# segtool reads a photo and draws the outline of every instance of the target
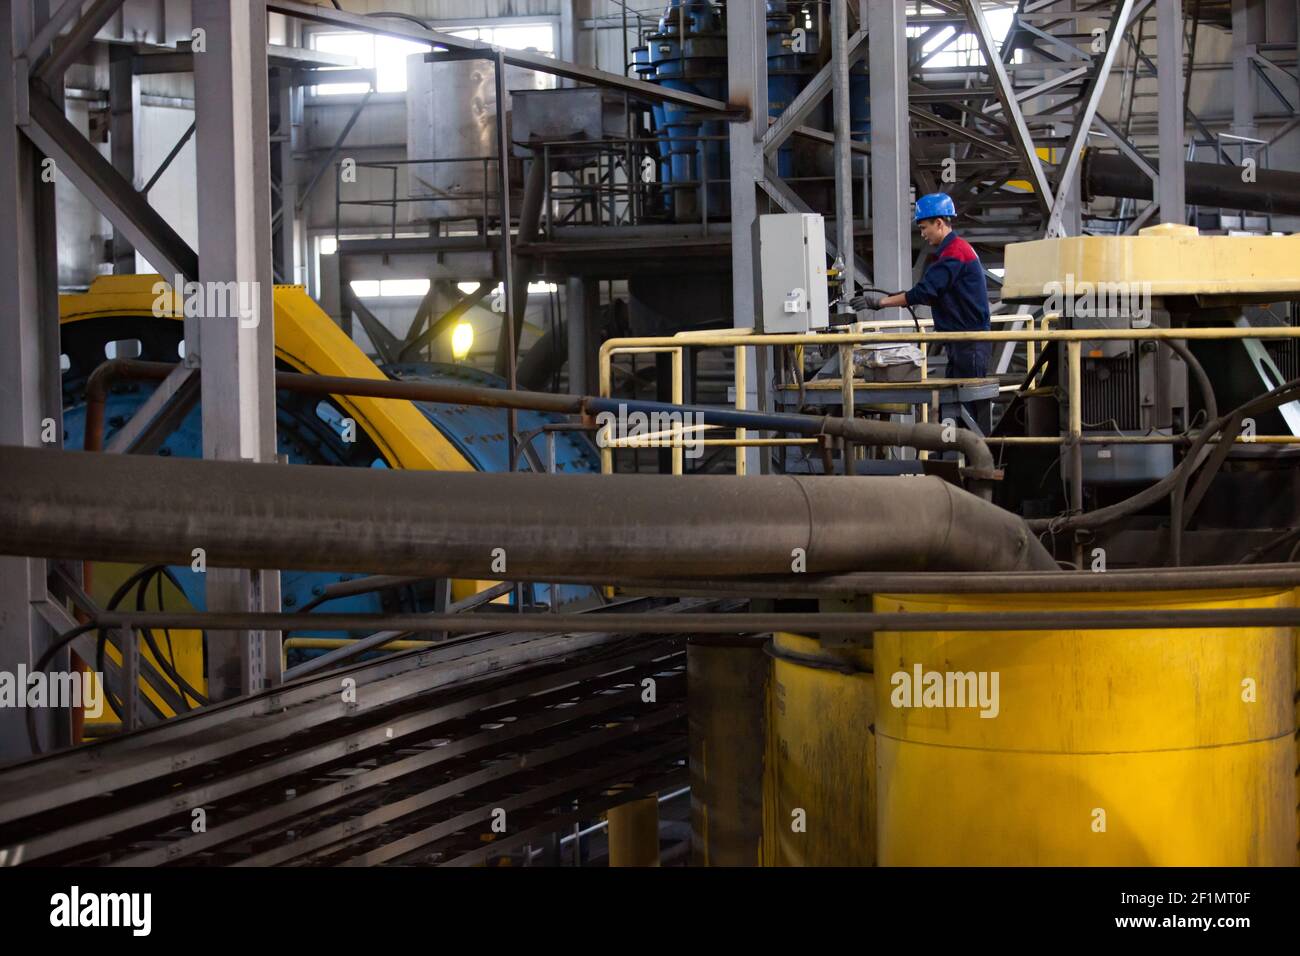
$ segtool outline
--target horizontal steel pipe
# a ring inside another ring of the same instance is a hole
[[[994,472],[994,459],[983,439],[966,429],[949,430],[940,425],[899,423],[805,415],[759,412],[589,396],[579,396],[427,382],[353,378],[276,372],[276,389],[324,397],[345,395],[447,403],[576,415],[624,415],[636,412],[689,417],[695,423],[813,436],[831,435],[869,446],[912,447],[924,450],[959,450],[966,456],[975,491],[986,500],[992,497],[990,481]],[[90,376],[86,385],[88,450],[100,450],[104,401],[113,382],[120,380],[163,380],[176,367],[170,364],[118,358],[100,364]]]
[[[220,462],[3,447],[0,455],[0,553],[55,558],[189,564],[199,548],[210,566],[508,578],[512,574],[607,574],[631,577],[813,573],[874,570],[1053,570],[1057,566],[1021,519],[938,478],[733,476],[569,475],[445,473]]]
[[[411,615],[283,614],[259,612],[101,612],[96,621],[104,626],[118,628],[249,630],[294,630],[308,628],[362,632],[390,629],[395,631],[446,630],[458,633],[507,631],[549,633],[722,634],[805,633],[860,633],[878,631],[927,632],[971,631],[992,632],[1047,630],[1214,629],[1300,626],[1300,608],[1154,609],[918,613],[898,612],[675,613],[525,614],[498,612],[468,616],[443,614]]]
[[[994,573],[966,572],[855,573],[828,575],[794,575],[741,578],[666,578],[644,579],[560,575],[550,579],[554,583],[609,584],[639,595],[689,595],[723,597],[838,597],[884,593],[931,594],[967,593],[1018,594],[1212,590],[1231,588],[1300,588],[1300,564],[1269,565],[1125,569],[1102,573],[1065,571]]]
[[[543,411],[565,414],[579,414],[582,410],[580,397],[539,392],[513,391],[496,388],[417,381],[397,381],[381,378],[372,379],[304,374],[280,371],[275,374],[275,388],[301,394],[385,398]],[[89,407],[102,406],[112,383],[121,380],[162,381],[176,368],[174,364],[131,359],[113,359],[100,364],[87,379],[86,396]]]
[[[1241,166],[1210,163],[1188,162],[1184,164],[1185,198],[1188,204],[1282,215],[1300,215],[1300,173],[1271,169],[1257,169],[1253,180],[1245,182]],[[1125,157],[1088,150],[1085,155],[1083,177],[1086,200],[1098,196],[1151,200],[1153,196],[1153,181],[1134,163]]]

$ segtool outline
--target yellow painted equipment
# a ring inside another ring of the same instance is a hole
[[[311,298],[300,285],[274,287],[275,356],[297,371],[310,374],[375,379],[386,377]],[[391,468],[468,471],[473,469],[456,448],[408,401],[335,395],[335,400],[377,445]],[[154,290],[163,281],[157,276],[106,276],[97,278],[86,293],[60,296],[61,324],[108,316],[159,316],[181,321],[183,301],[168,290],[160,294]]]
[[[1083,236],[1056,238],[1009,244],[1005,250],[1005,281],[1001,291],[1004,299],[1042,299],[1048,295],[1050,283],[1058,283],[1070,275],[1077,290],[1087,283],[1125,283],[1135,290],[1147,290],[1152,295],[1246,295],[1293,294],[1300,286],[1300,236],[1202,236],[1195,227],[1169,223],[1145,228],[1135,236]]]
[[[768,768],[766,776],[764,866],[801,866],[873,865],[876,858],[876,802],[875,787],[876,739],[873,730],[876,696],[870,648],[827,648],[811,637],[779,633],[772,638],[772,673]]]
[[[166,659],[192,688],[204,693],[207,689],[203,671],[203,651],[200,632],[192,630],[155,631],[155,640]],[[102,603],[137,569],[128,565],[97,563],[93,589],[95,598]],[[120,724],[121,717],[102,688],[95,687],[95,696],[103,695],[104,705],[102,712],[96,717],[87,712],[84,717],[87,726],[102,725],[101,729]],[[161,582],[164,597],[163,604],[169,608],[190,608],[185,594],[164,578]],[[175,680],[163,673],[158,661],[146,643],[137,635],[140,657],[154,666],[159,678],[179,693],[181,689]],[[164,717],[176,716],[175,710],[146,682],[140,684],[142,693]],[[156,589],[152,586],[145,589],[143,606],[147,611],[159,608]],[[122,665],[122,656],[115,643],[105,642],[105,655],[117,665]],[[92,665],[85,678],[98,685]]]
[[[1289,866],[1297,864],[1297,746],[1300,634],[1290,628],[1251,628],[1214,632],[1189,629],[1009,632],[875,633],[873,648],[828,646],[813,637],[777,633],[770,644],[771,674],[750,674],[751,694],[768,682],[767,749],[763,788],[762,865],[1086,865]],[[1021,610],[1280,608],[1295,606],[1300,590],[1030,595],[876,595],[873,609],[884,612],[987,612]],[[695,861],[711,866],[753,843],[716,838],[745,807],[740,790],[752,786],[752,761],[731,759],[710,763],[693,820],[696,840],[704,839],[713,855]],[[936,697],[934,706],[901,700],[899,674],[915,675],[921,673],[958,674],[998,674],[994,699]],[[702,688],[692,690],[692,781],[701,749],[724,737],[722,700],[694,716]],[[711,662],[696,665],[712,693],[737,693],[719,677],[728,656],[715,650]],[[748,673],[739,661],[731,651],[731,670]]]
[[[879,861],[883,865],[1296,865],[1295,636],[1289,628],[1256,628],[1214,632],[1194,630],[876,633]],[[875,596],[876,610],[914,612],[1116,608],[1270,608],[1295,606],[1294,590],[1076,595]],[[997,716],[984,719],[978,707],[894,707],[891,695],[918,665],[925,671],[999,674]]]
[[[614,867],[658,867],[660,863],[658,795],[652,795],[612,807],[607,811],[609,866]]]
[[[300,373],[381,380],[387,377],[307,294],[303,286],[282,284],[273,290],[276,358]],[[390,468],[467,471],[474,468],[457,449],[410,401],[333,395],[335,401],[375,443]],[[60,296],[60,324],[110,317],[157,316],[164,319],[183,320],[183,302],[157,275],[99,276],[85,293]],[[173,631],[169,637],[177,669],[197,690],[207,691],[202,672],[201,635],[196,631]],[[99,564],[93,596],[102,603],[133,568]],[[452,598],[458,601],[490,586],[496,582],[453,581]],[[182,593],[167,585],[167,607],[172,610],[188,607]],[[114,723],[118,719],[109,706],[98,719],[87,717],[87,723]],[[147,687],[145,692],[166,716],[172,713]],[[121,657],[111,645],[106,652],[115,662]],[[145,648],[142,654],[152,662],[152,654]]]

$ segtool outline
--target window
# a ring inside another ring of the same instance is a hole
[[[355,68],[376,70],[377,92],[403,92],[407,89],[406,58],[411,54],[427,52],[428,44],[413,41],[358,32],[324,32],[313,34],[312,47],[317,50],[351,57],[356,61]],[[491,26],[464,28],[445,31],[451,35],[478,40],[509,49],[532,50],[551,56],[555,53],[555,28],[551,22],[502,26]],[[333,83],[319,85],[314,88],[316,95],[362,94],[368,89],[366,83]]]
[[[924,61],[924,69],[955,68],[982,65],[984,61],[973,33],[968,33]],[[985,16],[994,39],[1000,45],[1010,31],[1015,12],[1013,8],[985,10]],[[923,55],[938,50],[953,37],[956,28],[946,27],[931,38],[923,47]],[[918,37],[926,32],[927,27],[916,25],[907,28],[907,36]],[[1016,51],[1015,62],[1022,62],[1022,51]]]
[[[316,33],[313,37],[313,46],[316,50],[353,57],[356,62],[355,68],[376,69],[377,92],[403,92],[406,88],[406,56],[427,51],[427,44],[402,39],[355,32]],[[318,85],[314,91],[319,95],[359,94],[368,90],[367,83],[335,83]]]
[[[430,286],[430,279],[386,279],[384,280],[352,280],[350,284],[353,293],[362,298],[391,297],[422,297],[428,293]],[[550,282],[530,282],[528,288],[529,294],[546,294],[558,292],[558,285]],[[480,287],[480,282],[457,282],[457,287],[464,295],[474,294]],[[502,293],[502,285],[498,282],[490,293],[499,297]]]
[[[389,280],[354,280],[350,283],[352,291],[360,298],[388,297],[422,297],[429,291],[430,279],[391,279]]]
[[[490,26],[446,31],[452,35],[469,39],[473,39],[508,49],[523,50],[531,50],[548,55],[554,55],[555,33],[553,26],[548,23],[490,27]]]
[[[431,281],[427,279],[396,279],[392,280],[380,280],[380,296],[399,296],[422,297],[428,293]]]

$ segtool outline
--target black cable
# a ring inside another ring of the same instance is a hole
[[[1293,528],[1263,544],[1247,551],[1235,564],[1251,564],[1276,547],[1286,543],[1300,535],[1300,528]],[[1294,560],[1294,552],[1287,560]]]
[[[114,693],[108,682],[104,658],[108,632],[102,628],[98,630],[96,649],[96,673],[104,675],[105,689],[116,712],[120,715],[122,711],[122,702],[120,697]],[[159,566],[155,565],[139,569],[122,582],[110,598],[107,606],[107,610],[115,610],[131,588],[139,581],[146,579]],[[38,662],[38,669],[43,669],[42,663]]]
[[[160,611],[165,610],[164,602],[163,587],[164,574],[158,574],[155,579],[157,587],[156,590],[156,597],[157,609]],[[174,649],[169,628],[164,628],[163,631],[167,646],[169,660],[173,668],[176,668]]]
[[[174,661],[170,664],[165,660],[153,634],[152,629],[141,627],[140,630],[149,648],[163,673],[174,682],[187,709],[192,709],[187,694],[201,704],[209,703],[208,699],[185,680],[175,668]],[[140,583],[136,593],[136,610],[144,611],[144,595],[149,582],[146,578]],[[156,574],[160,585],[159,590],[161,596],[162,568]],[[160,603],[159,610],[163,610]]]
[[[876,292],[886,296],[899,295],[904,294],[904,291],[895,292],[891,292],[872,286],[864,286],[860,291],[869,292]],[[906,304],[904,307],[910,314],[914,322],[915,328],[918,333],[922,333],[921,325],[912,305]],[[855,323],[843,323],[838,326],[831,326],[838,327]]]
[[[40,656],[33,667],[32,673],[44,672],[54,656],[82,635],[91,631],[97,631],[96,664],[97,674],[104,675],[102,682],[104,689],[119,716],[123,711],[121,699],[111,691],[103,664],[104,645],[107,639],[106,630],[93,621],[78,626],[60,635]],[[161,570],[166,572],[166,565],[151,565],[138,570],[126,578],[109,599],[107,610],[114,610],[132,587],[148,576]],[[34,713],[31,708],[26,708],[25,713],[28,737],[33,755],[45,753],[40,745],[36,729]]]
[[[33,672],[41,671],[53,656],[77,638],[97,627],[96,622],[89,622],[71,629],[60,635],[42,656]],[[38,756],[44,752],[40,745],[35,722],[34,710],[29,707],[24,707],[26,728],[30,747],[34,756]]]
[[[1178,487],[1200,465],[1199,454],[1210,439],[1227,427],[1234,416],[1247,416],[1272,409],[1300,397],[1300,379],[1293,379],[1247,402],[1209,422],[1195,438],[1179,464],[1164,478],[1140,492],[1122,501],[1091,512],[1046,519],[1025,519],[1031,529],[1036,531],[1051,527],[1059,533],[1078,528],[1095,529],[1147,507],[1176,491]]]
[[[56,653],[81,635],[97,627],[96,622],[92,621],[76,627],[62,634],[42,655],[33,669],[34,672],[43,670],[45,666]]]
[[[367,17],[378,18],[387,17],[401,19],[414,23],[427,30],[432,30],[430,22],[414,15],[402,12],[384,11],[377,11],[362,14]],[[336,7],[338,7],[338,0],[333,0]]]
[[[97,675],[102,675],[106,693],[110,703],[119,718],[124,715],[125,707],[123,698],[114,692],[107,679],[106,654],[108,635],[106,629],[99,629],[96,642],[95,667]],[[164,569],[164,565],[152,565],[139,569],[127,578],[111,596],[106,609],[115,611],[132,586],[143,585],[148,582],[153,575]],[[121,647],[120,651],[125,659],[126,649]]]
[[[164,629],[170,655],[170,666],[163,667],[164,673],[174,681],[185,703],[189,706],[188,698],[192,697],[200,706],[209,704],[211,700],[190,684],[181,676],[175,663],[174,650],[171,643],[170,629]],[[169,568],[165,566],[158,574],[158,611],[165,610],[162,591],[162,580],[165,576],[179,591],[184,591]],[[161,665],[163,662],[159,651],[154,642],[151,630],[146,629],[145,633],[147,642]]]

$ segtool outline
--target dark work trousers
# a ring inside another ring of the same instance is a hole
[[[946,377],[952,379],[983,378],[987,376],[992,347],[992,342],[950,342],[946,344],[948,360]],[[987,435],[991,428],[991,403],[988,399],[962,403],[970,417],[978,424],[981,431]],[[963,425],[957,407],[944,405],[941,409],[941,418],[953,418],[959,426]]]

